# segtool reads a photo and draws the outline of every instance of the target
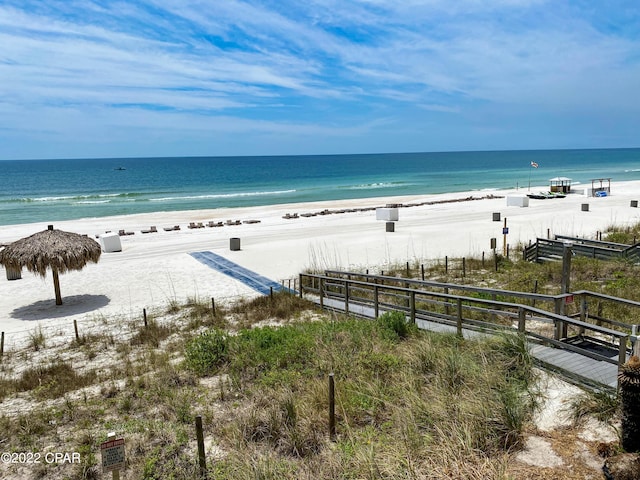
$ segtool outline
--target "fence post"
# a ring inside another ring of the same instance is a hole
[[[333,372],[329,374],[329,435],[331,441],[335,441],[336,434],[335,413],[335,393],[334,376]]]
[[[412,291],[410,297],[410,315],[411,321],[412,323],[416,323],[416,312],[415,295],[415,291]]]
[[[206,465],[206,461],[204,443],[204,437],[203,432],[202,419],[201,415],[196,415],[196,430],[198,453],[200,476],[200,478],[205,479],[207,478]]]
[[[462,259],[462,276],[465,277],[466,275],[466,259],[464,256]]]
[[[349,315],[349,281],[347,280],[345,280],[345,292],[344,296],[345,300],[345,314]]]
[[[3,356],[4,352],[4,347],[5,331],[1,332],[0,341],[0,360]]]
[[[213,316],[215,317],[216,314],[216,310],[215,301],[214,297],[211,297],[212,311]]]
[[[526,320],[525,311],[523,307],[518,307],[518,331],[521,333],[525,333],[526,329]]]
[[[406,277],[409,278],[410,276],[410,268],[408,260],[406,263]]]
[[[320,308],[323,309],[324,307],[324,299],[323,301],[324,293],[324,280],[323,278],[319,278],[319,294]]]
[[[448,256],[445,256],[445,273],[448,273]]]
[[[73,322],[74,323],[74,327],[76,342],[78,342],[80,341],[78,329],[77,321],[75,318]]]
[[[302,298],[303,296],[303,289],[302,274],[299,274],[298,284],[299,288],[299,297]],[[294,290],[295,288],[295,282],[294,284]]]
[[[425,264],[421,264],[421,278],[423,282],[425,280],[424,265]]]
[[[627,345],[628,335],[624,335],[623,337],[620,337],[619,342],[619,351],[618,366],[618,370],[619,372],[622,366],[622,365],[626,363],[627,359],[626,358],[626,349]]]
[[[378,318],[379,314],[379,288],[377,284],[374,284],[374,310],[375,318]]]
[[[446,299],[445,300],[445,315],[448,316],[450,315],[450,310],[449,305],[450,299],[448,298]],[[444,288],[444,292],[447,296],[449,293],[449,288],[447,287]]]
[[[458,296],[457,301],[457,334],[462,337],[462,300]]]
[[[145,328],[148,327],[148,323],[147,318],[146,308],[143,308],[143,314],[144,324]]]

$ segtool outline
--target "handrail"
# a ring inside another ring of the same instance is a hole
[[[597,246],[603,245],[608,245],[613,248],[618,247],[623,247],[619,250],[623,250],[630,246],[627,244],[615,242],[610,242],[606,241],[589,239],[585,238],[560,235],[554,235],[556,240],[566,240],[577,243],[584,244],[591,244]]]
[[[463,310],[486,311],[488,318],[498,314],[518,320],[517,330],[534,340],[552,344],[599,360],[620,366],[626,362],[628,334],[609,328],[587,322],[557,313],[522,304],[454,294],[385,284],[319,274],[300,274],[300,297],[306,292],[318,293],[321,307],[325,299],[333,297],[345,302],[344,310],[348,313],[357,305],[373,308],[377,317],[380,308],[400,310],[408,313],[410,320],[427,319],[457,326],[457,330],[461,334],[463,324],[468,328],[479,328],[485,330],[514,329],[512,321],[509,327],[485,320],[476,320],[469,318],[463,318]],[[567,326],[575,327],[580,333],[580,337],[588,330],[600,336],[609,337],[613,340],[617,339],[618,347],[617,360],[562,342],[560,335],[566,336]],[[527,314],[532,319],[547,321],[554,325],[553,339],[540,333],[526,330]],[[424,310],[417,307],[416,298],[423,297],[421,301],[438,305],[445,308],[445,313]],[[408,279],[393,277],[385,277],[397,281],[413,283]],[[373,298],[364,298],[358,291],[370,292]],[[436,283],[440,287],[447,285],[451,288],[456,288],[461,286],[434,282],[425,283]],[[581,291],[571,293],[584,295],[595,292]],[[312,286],[305,285],[304,278],[311,279]],[[639,302],[628,301],[630,305],[640,306]],[[385,295],[387,303],[382,303],[380,295]],[[361,275],[348,272],[338,272],[357,276]],[[597,293],[603,299],[608,297]],[[552,299],[557,296],[545,296]],[[364,274],[367,278],[373,275]],[[452,312],[449,307],[454,307]]]
[[[438,288],[460,290],[465,291],[523,298],[531,300],[554,301],[570,296],[572,294],[565,294],[553,295],[533,293],[478,287],[442,282],[412,279],[392,276],[350,272],[335,270],[325,270],[325,275],[329,277],[332,275],[341,275],[362,277],[374,280],[379,280],[383,281],[387,280],[400,282],[408,284]]]
[[[556,235],[557,240],[551,239],[537,238],[535,243],[525,248],[523,254],[523,258],[527,261],[534,261],[538,262],[542,259],[551,259],[560,258],[566,245],[565,241],[559,240],[559,238],[567,239],[572,241],[571,247],[574,254],[581,256],[608,260],[615,259],[631,259],[640,260],[640,243],[630,246],[609,242],[601,242],[571,237],[565,237]],[[619,248],[625,246],[628,248]]]

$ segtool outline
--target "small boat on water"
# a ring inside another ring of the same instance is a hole
[[[122,171],[127,169],[121,166],[120,167],[114,168],[114,170],[118,171]]]

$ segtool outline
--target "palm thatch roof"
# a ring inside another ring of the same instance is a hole
[[[7,268],[20,271],[24,266],[30,271],[45,277],[47,269],[51,269],[54,283],[54,287],[57,306],[62,304],[59,281],[59,273],[64,273],[70,270],[80,270],[89,262],[97,263],[101,254],[101,247],[97,242],[86,236],[54,229],[50,224],[48,229],[17,241],[10,244],[0,251],[0,263]]]
[[[25,267],[30,271],[44,277],[48,268],[59,273],[64,273],[70,270],[80,270],[89,262],[97,263],[101,254],[101,248],[99,244],[89,237],[70,232],[55,230],[51,227],[47,230],[42,231],[12,243],[5,247],[0,253],[0,263],[6,267],[16,269],[21,269]]]

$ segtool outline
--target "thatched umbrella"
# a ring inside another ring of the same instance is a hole
[[[69,232],[53,229],[53,225],[49,225],[48,229],[12,243],[5,247],[0,253],[0,265],[20,271],[24,266],[30,271],[45,277],[47,269],[51,269],[53,277],[57,306],[62,304],[59,281],[59,274],[72,270],[81,270],[89,262],[97,263],[101,254],[101,248],[99,244],[89,237]]]

